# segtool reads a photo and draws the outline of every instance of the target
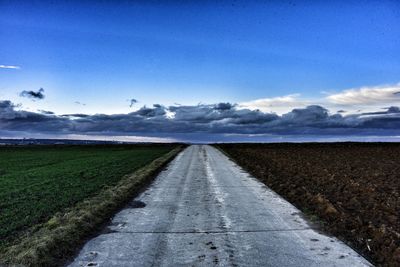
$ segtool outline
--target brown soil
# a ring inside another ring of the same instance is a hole
[[[346,143],[324,144],[312,143],[308,144],[228,144],[218,145],[239,164],[271,188],[307,213],[318,216],[321,220],[325,229],[345,241],[373,261],[376,265],[389,266],[400,266],[400,144],[386,143]]]

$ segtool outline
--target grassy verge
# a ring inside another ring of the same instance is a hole
[[[124,175],[131,173],[173,149],[172,145],[101,145],[97,146],[50,146],[0,147],[0,251],[27,229],[46,221],[56,213],[75,205],[79,201],[97,194],[102,188],[115,185]]]
[[[46,222],[35,227],[28,231],[10,246],[5,249],[0,257],[3,261],[2,264],[20,264],[28,266],[56,266],[60,264],[80,246],[84,240],[97,230],[119,209],[130,199],[136,195],[145,185],[149,183],[158,171],[174,158],[177,153],[182,149],[178,147],[151,162],[147,165],[135,171],[133,174],[125,176],[114,185],[103,188],[99,193],[78,203],[74,206],[63,211],[55,215]]]

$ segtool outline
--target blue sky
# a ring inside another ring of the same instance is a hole
[[[18,109],[33,112],[47,110],[59,115],[66,113],[105,114],[125,114],[156,103],[166,106],[180,104],[184,105],[213,104],[222,102],[237,103],[239,107],[283,114],[311,104],[322,105],[332,113],[342,110],[352,114],[359,110],[370,112],[394,105],[399,101],[397,92],[400,80],[400,3],[396,1],[272,1],[265,3],[261,1],[207,2],[159,1],[110,3],[89,1],[0,1],[0,100],[10,100]],[[20,96],[22,91],[37,91],[44,88],[45,98],[39,100]],[[361,95],[367,99],[365,103],[353,101]],[[131,98],[139,100],[133,107],[129,106]],[[349,91],[352,101],[342,100]]]

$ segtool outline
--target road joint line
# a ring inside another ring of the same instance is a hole
[[[207,231],[118,231],[120,230],[114,231],[109,232],[111,233],[117,233],[138,234],[215,234],[236,233],[253,233],[274,232],[287,232],[300,231],[313,230],[317,230],[319,229],[311,228],[297,228],[293,229],[277,229],[255,230],[236,230],[214,231],[215,230]]]

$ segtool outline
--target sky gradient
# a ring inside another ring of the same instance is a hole
[[[396,1],[273,1],[266,3],[259,1],[207,2],[155,1],[128,1],[111,4],[104,1],[0,1],[0,137],[31,137],[35,136],[126,139],[140,137],[161,140],[256,141],[284,138],[317,139],[321,136],[337,138],[374,138],[389,139],[399,137],[400,113],[396,107],[400,105],[400,3]],[[222,109],[217,105],[229,103],[229,108]],[[23,121],[34,117],[36,121]]]

